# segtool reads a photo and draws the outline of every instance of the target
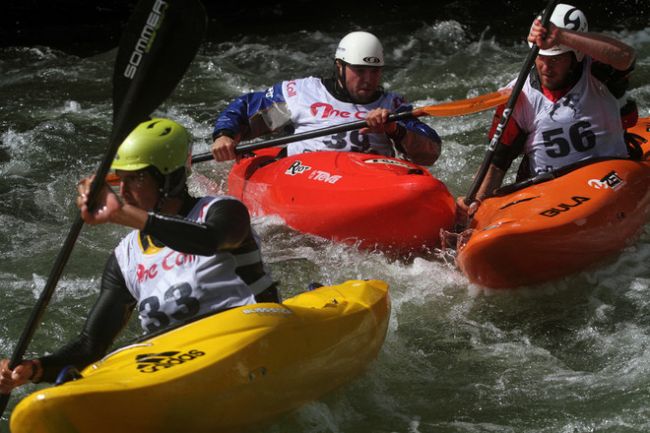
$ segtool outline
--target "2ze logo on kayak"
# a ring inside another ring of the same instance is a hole
[[[569,211],[573,208],[577,207],[590,200],[590,197],[572,196],[569,203],[561,203],[554,207],[541,212],[540,211],[540,215],[548,217],[554,217],[563,213]]]
[[[302,174],[304,172],[311,170],[311,166],[303,165],[301,161],[299,160],[295,160],[291,165],[285,172],[286,175],[294,176],[298,174]]]
[[[194,349],[182,354],[180,351],[172,351],[150,354],[142,354],[136,356],[137,369],[143,373],[152,373],[164,369],[170,368],[193,360],[198,357],[205,355],[205,352]]]
[[[622,178],[618,175],[616,171],[612,171],[601,179],[591,179],[587,182],[590,187],[597,189],[605,189],[610,188],[614,190],[618,189],[625,184]]]

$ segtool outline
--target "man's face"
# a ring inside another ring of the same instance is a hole
[[[373,101],[373,99],[381,83],[382,67],[377,67],[350,65],[346,65],[345,81],[345,86],[348,92],[354,101],[358,103],[365,104]],[[339,68],[343,68],[343,64],[339,64]]]
[[[542,85],[550,90],[558,90],[563,88],[570,84],[571,72],[574,68],[575,58],[573,53],[569,51],[558,55],[550,56],[539,55],[536,59],[535,63]]]
[[[132,205],[147,211],[153,211],[159,199],[159,187],[156,181],[146,169],[136,171],[132,171],[116,170],[116,174],[120,179],[120,194],[125,203]]]

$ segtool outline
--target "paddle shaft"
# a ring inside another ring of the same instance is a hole
[[[387,122],[391,122],[424,116],[454,116],[470,114],[486,110],[506,101],[507,93],[499,91],[464,100],[456,101],[418,108],[408,111],[393,113],[388,116]],[[240,154],[260,149],[323,136],[360,129],[369,126],[365,120],[351,122],[314,130],[263,141],[241,144],[235,148],[235,153]],[[192,159],[192,163],[204,162],[212,159],[212,154],[207,152],[195,155]]]
[[[235,152],[238,154],[243,154],[252,151],[299,141],[328,135],[360,129],[369,126],[365,120],[361,120],[352,122],[314,130],[302,133],[285,136],[263,141],[243,144],[236,147]],[[414,110],[390,114],[388,118],[387,122],[391,122],[415,117]],[[195,155],[192,158],[192,163],[202,162],[210,160],[214,157],[210,152]]]
[[[30,316],[28,323],[21,336],[10,360],[9,368],[12,369],[19,365],[47,306],[53,294],[65,266],[69,258],[84,223],[78,214],[67,235],[63,245],[56,258],[48,279]],[[130,113],[125,108],[121,108],[113,131],[109,149],[97,170],[91,185],[88,197],[89,207],[93,208],[98,198],[100,190],[104,184],[103,180],[108,173],[113,159],[121,141],[128,135],[128,131],[124,131],[123,125],[127,125],[125,115]],[[146,74],[136,74],[130,93],[134,93],[139,89]],[[123,102],[123,106],[128,104],[133,97],[129,94]]]
[[[119,92],[114,92],[114,122],[108,149],[97,170],[88,195],[89,208],[93,208],[115,155],[120,144],[132,129],[149,115],[171,92],[180,80],[198,48],[198,44],[192,47],[184,47],[187,51],[178,62],[184,67],[172,71],[176,76],[166,78],[163,86],[153,86],[149,79],[152,72],[159,70],[160,59],[168,57],[173,53],[163,51],[165,41],[170,38],[182,38],[178,28],[189,16],[195,18],[195,22],[205,21],[205,13],[198,1],[178,0],[142,0],[138,5],[122,39],[115,65],[114,86],[123,85]],[[10,359],[9,368],[13,370],[21,362],[31,340],[57,285],[84,223],[79,214],[75,220],[56,259],[45,286],[42,291]],[[0,416],[6,408],[10,394],[1,394],[0,399]],[[206,25],[202,27],[193,26],[190,31],[202,33]],[[197,38],[191,37],[190,41],[195,42]]]
[[[494,134],[490,141],[486,154],[464,201],[467,206],[474,201],[479,190],[484,180],[496,151],[501,142],[502,134],[507,126],[519,95],[532,68],[539,51],[539,47],[535,43],[529,51],[526,59],[516,81]],[[550,0],[547,5],[542,16],[542,26],[548,27],[552,13],[558,0]]]

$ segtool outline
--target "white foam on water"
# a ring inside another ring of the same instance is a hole
[[[0,177],[21,177],[25,176],[29,174],[31,168],[30,164],[26,161],[16,160],[12,160],[0,164]]]
[[[18,132],[11,128],[9,128],[0,134],[0,141],[3,146],[7,148],[12,156],[17,156],[22,155],[27,152],[33,142],[34,134],[32,131],[22,132]]]
[[[65,102],[62,111],[64,113],[78,113],[82,111],[81,104],[76,101],[70,100]]]
[[[322,402],[310,402],[299,409],[295,415],[297,423],[301,430],[307,433],[339,433],[340,431],[338,427],[337,419],[338,415],[330,409],[328,405]]]
[[[640,30],[631,31],[627,30],[623,30],[615,32],[605,32],[613,37],[621,40],[627,44],[638,49],[639,48],[650,44],[650,27]]]
[[[70,299],[74,299],[89,296],[98,293],[98,280],[95,278],[78,278],[70,279],[64,276],[58,280],[57,287],[52,298],[53,302],[62,302]],[[33,274],[31,283],[29,284],[34,300],[37,300],[45,286],[48,276]],[[23,284],[27,282],[18,282],[15,284]]]

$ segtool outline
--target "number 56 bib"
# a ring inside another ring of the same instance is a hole
[[[526,140],[524,150],[530,159],[532,174],[536,174],[557,169],[581,160],[597,157],[628,157],[627,149],[624,142],[618,101],[609,91],[606,86],[590,73],[592,60],[585,56],[581,77],[574,87],[564,96],[555,102],[548,99],[540,90],[532,87],[530,77],[526,82],[512,115],[521,129],[529,134]]]

